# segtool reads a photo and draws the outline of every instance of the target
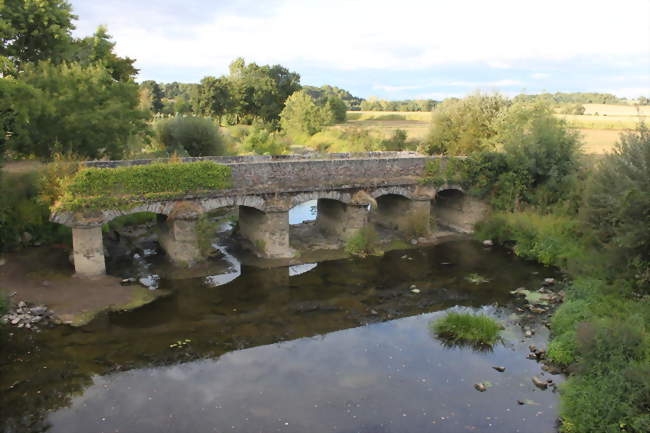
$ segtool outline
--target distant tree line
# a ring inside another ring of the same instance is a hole
[[[372,97],[362,101],[359,108],[363,111],[405,111],[409,112],[424,111],[431,111],[439,102],[431,99],[418,99],[396,100],[387,100],[379,99]]]
[[[557,93],[525,94],[520,94],[514,97],[513,102],[530,102],[536,100],[542,100],[556,104],[567,104],[571,103],[578,104],[623,104],[628,102],[626,98],[620,98],[612,94],[606,93],[580,92],[567,93],[561,92],[555,92]]]

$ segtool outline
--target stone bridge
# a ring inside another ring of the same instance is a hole
[[[277,156],[221,157],[185,158],[184,162],[209,160],[230,166],[232,170],[232,188],[198,196],[183,196],[172,200],[154,201],[126,210],[108,209],[89,215],[66,212],[53,213],[51,220],[71,227],[73,235],[74,263],[77,274],[84,276],[105,274],[105,262],[101,226],[120,216],[144,212],[159,214],[160,230],[160,244],[174,262],[190,265],[200,260],[196,220],[203,214],[219,208],[237,206],[239,214],[239,231],[258,256],[270,258],[290,258],[294,253],[290,246],[288,213],[291,208],[308,200],[317,200],[316,227],[327,235],[345,240],[367,224],[371,213],[374,222],[403,231],[416,219],[423,221],[428,228],[432,209],[436,213],[436,205],[431,202],[445,190],[463,191],[458,186],[448,185],[436,188],[419,183],[427,161],[436,158],[408,152],[376,152],[360,154],[335,154],[312,156],[289,155]],[[131,161],[102,161],[86,162],[85,166],[111,168],[120,166],[148,164],[153,160],[135,160]],[[462,212],[462,203],[451,212]],[[448,210],[441,210],[441,217]]]

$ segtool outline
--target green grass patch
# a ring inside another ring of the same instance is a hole
[[[372,226],[367,225],[354,234],[346,241],[345,250],[348,254],[355,256],[363,257],[377,253],[378,249],[378,235]]]
[[[231,171],[230,167],[206,161],[187,163],[157,163],[145,165],[113,168],[87,168],[81,170],[67,182],[63,189],[63,195],[55,207],[60,210],[75,211],[106,209],[128,209],[149,201],[169,199],[191,194],[200,194],[231,187]]]
[[[502,326],[494,319],[484,315],[476,315],[465,313],[450,312],[446,316],[431,323],[431,329],[437,337],[449,343],[463,345],[470,345],[479,347],[484,346],[490,347],[499,341]]]

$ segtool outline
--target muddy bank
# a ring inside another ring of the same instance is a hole
[[[4,263],[0,268],[0,289],[8,295],[12,304],[16,305],[20,302],[47,306],[54,314],[54,322],[78,326],[86,324],[99,312],[109,310],[114,311],[134,309],[153,301],[162,294],[138,285],[122,286],[118,277],[108,275],[92,278],[78,278],[74,276],[74,269],[68,260],[69,252],[64,246],[59,247],[39,247],[27,248],[19,252],[3,255]]]

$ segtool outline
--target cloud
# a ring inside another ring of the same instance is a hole
[[[517,80],[507,79],[501,79],[503,80],[489,81],[454,81],[447,84],[447,85],[457,87],[485,88],[513,87],[519,86],[523,86],[525,84],[522,82]]]
[[[549,78],[550,76],[550,74],[548,73],[544,73],[538,72],[530,75],[530,77],[537,80]]]
[[[167,1],[159,8],[139,2],[124,9],[99,2],[92,6],[84,5],[80,28],[88,28],[90,20],[107,22],[118,43],[118,52],[136,58],[143,69],[171,66],[198,67],[208,70],[224,71],[233,58],[240,56],[260,62],[283,63],[306,63],[340,70],[373,69],[412,70],[453,63],[482,62],[494,68],[511,68],[513,63],[533,59],[558,60],[583,55],[646,55],[650,51],[647,21],[650,5],[646,0],[623,1],[616,7],[578,1],[570,2],[551,0],[534,9],[530,3],[512,0],[502,1],[497,9],[491,2],[456,1],[441,8],[439,3],[404,0],[397,9],[394,2],[382,0],[334,0],[322,3],[297,0],[261,3],[247,9],[237,8],[238,2],[227,2],[228,7],[214,6],[213,2],[192,0],[187,10],[170,8]],[[590,11],[588,20],[583,19],[586,6]],[[593,30],[607,27],[607,32]],[[536,20],[527,19],[533,13]],[[547,26],[553,22],[553,31]]]

